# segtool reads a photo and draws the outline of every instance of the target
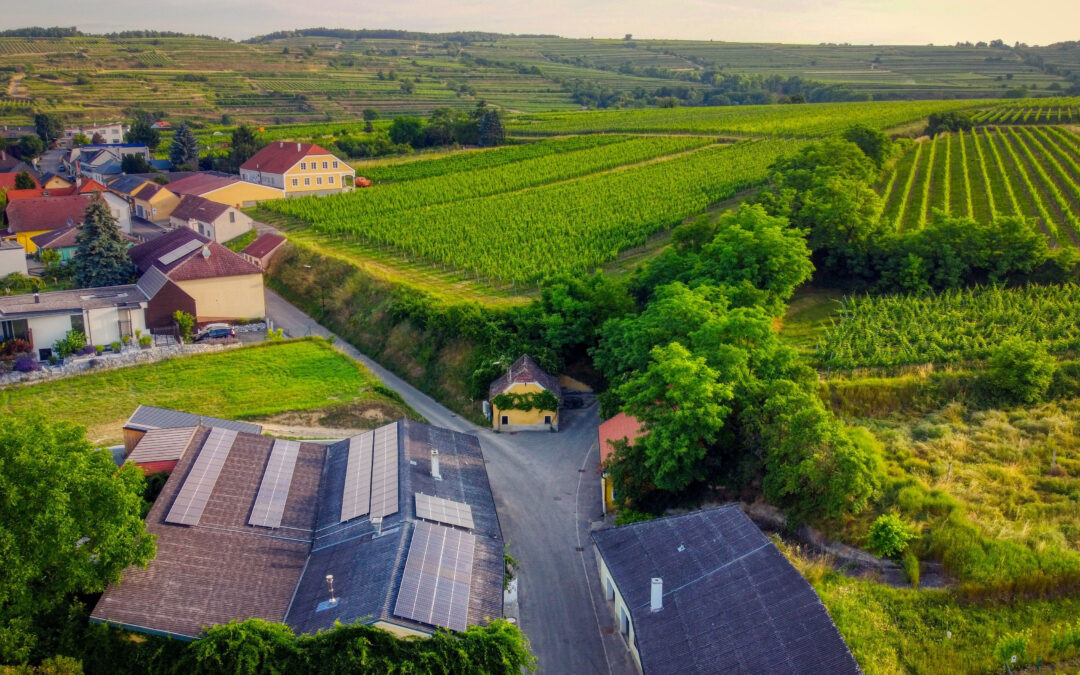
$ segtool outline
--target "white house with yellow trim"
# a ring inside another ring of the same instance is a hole
[[[265,146],[240,167],[241,178],[249,182],[282,189],[286,196],[318,195],[352,190],[355,186],[355,170],[334,154],[315,144],[278,141]]]

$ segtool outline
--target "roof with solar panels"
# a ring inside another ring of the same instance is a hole
[[[197,637],[205,627],[251,617],[286,623],[301,634],[359,621],[430,634],[439,628],[459,630],[502,616],[503,542],[478,438],[406,419],[351,438],[330,444],[283,440],[222,427],[197,426],[194,433],[177,435],[181,459],[147,517],[147,530],[157,536],[158,556],[144,569],[132,568],[103,594],[91,616],[92,620],[188,639]]]

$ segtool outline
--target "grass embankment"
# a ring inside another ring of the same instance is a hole
[[[230,419],[265,420],[288,413],[305,412],[314,425],[355,427],[370,426],[415,413],[392,392],[385,389],[365,367],[341,354],[321,339],[311,338],[277,343],[267,343],[217,353],[184,357],[25,386],[15,386],[0,390],[0,410],[11,416],[39,410],[53,418],[87,426],[89,439],[102,443],[120,442],[122,424],[140,403]]]
[[[967,602],[948,591],[919,591],[894,588],[868,581],[850,578],[832,570],[827,560],[805,556],[800,550],[781,545],[782,549],[807,578],[818,592],[849,647],[867,675],[892,675],[902,673],[952,673],[957,675],[1005,672],[1005,660],[1015,652],[1019,656],[1013,672],[1039,663],[1051,666],[1050,672],[1063,672],[1063,668],[1075,669],[1080,652],[1076,639],[1080,612],[1080,598],[1060,597],[1051,600],[991,601]]]
[[[240,252],[250,244],[257,238],[258,234],[257,230],[253,229],[224,243],[225,247],[235,252]]]

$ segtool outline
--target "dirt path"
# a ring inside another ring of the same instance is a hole
[[[17,74],[12,76],[11,80],[10,80],[6,91],[7,95],[13,97],[17,95],[17,91],[18,87],[22,80],[24,76],[20,74]]]
[[[262,423],[264,433],[279,437],[313,439],[323,440],[330,439],[338,440],[362,434],[371,429],[347,428],[338,428],[315,426],[303,426]]]

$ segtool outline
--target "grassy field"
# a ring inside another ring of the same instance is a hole
[[[218,417],[251,420],[266,420],[292,413],[305,412],[314,420],[327,417],[331,420],[314,426],[375,426],[380,422],[414,414],[406,405],[383,389],[374,376],[364,367],[341,354],[321,340],[309,339],[279,343],[269,343],[211,354],[190,356],[26,386],[14,386],[0,389],[0,410],[11,416],[38,409],[51,417],[87,426],[89,439],[102,443],[119,442],[124,421],[140,403]],[[348,425],[332,424],[334,418],[348,420]]]

